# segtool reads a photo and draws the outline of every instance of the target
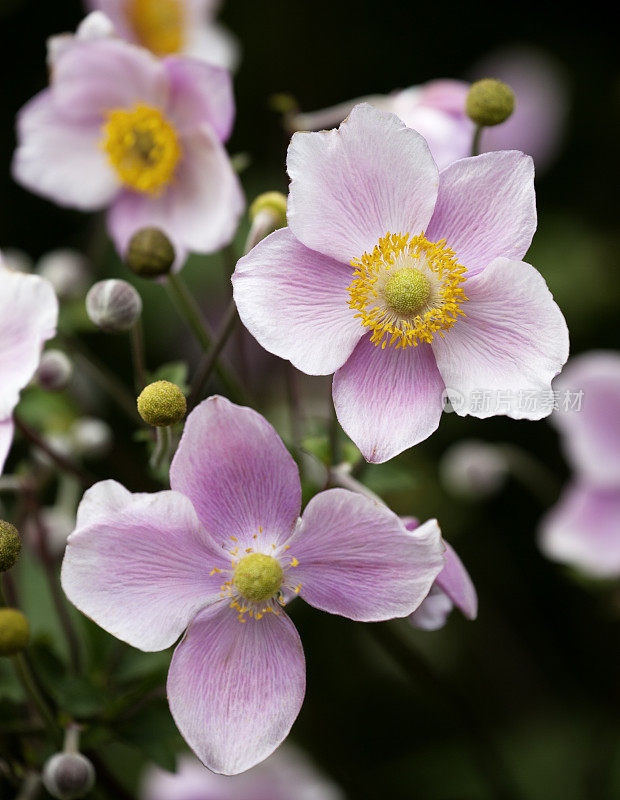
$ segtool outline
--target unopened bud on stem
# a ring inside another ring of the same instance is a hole
[[[27,646],[29,638],[29,625],[27,619],[21,611],[13,608],[0,608],[0,656],[11,656],[16,655],[22,651]]]
[[[287,198],[281,192],[271,191],[259,195],[252,203],[249,210],[249,216],[252,224],[246,245],[246,253],[250,250],[260,241],[270,233],[286,225]]]
[[[43,772],[43,782],[46,789],[56,800],[77,800],[84,797],[91,791],[95,782],[95,770],[90,760],[82,754],[77,752],[56,753],[46,762]]]
[[[126,258],[127,266],[136,274],[145,278],[159,277],[169,273],[175,260],[175,249],[167,236],[162,230],[152,227],[139,229],[132,237],[129,243]]]
[[[0,572],[5,572],[12,568],[18,560],[21,550],[21,539],[18,531],[16,527],[10,523],[0,519]]]
[[[133,286],[125,281],[116,279],[109,279],[94,284],[89,291],[86,298],[86,307],[89,318],[98,327],[107,332],[116,333],[129,330],[139,318],[142,310],[142,302],[140,296]]]
[[[510,117],[515,107],[515,96],[512,90],[507,84],[495,79],[488,78],[476,82],[471,85],[466,101],[466,113],[475,124],[480,127],[494,126],[502,123]]]
[[[157,427],[166,427],[182,420],[185,415],[187,408],[186,399],[181,390],[177,385],[165,380],[161,380],[152,383],[145,387],[138,397],[137,402],[138,411],[143,420],[150,425]]]
[[[35,376],[37,383],[44,389],[51,391],[61,391],[69,384],[73,370],[72,363],[68,357],[63,351],[55,349],[46,350],[42,355],[41,360]]]

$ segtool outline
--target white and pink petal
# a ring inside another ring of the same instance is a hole
[[[364,333],[364,329],[349,307],[348,287],[352,279],[352,268],[302,245],[292,234],[287,227],[273,233],[262,241],[238,262],[233,276],[234,296],[241,320],[263,348],[280,357],[287,359],[297,368],[311,375],[330,374],[343,365]]]
[[[293,580],[301,584],[300,596],[314,607],[361,621],[378,621],[410,615],[423,601],[444,564],[441,535],[435,520],[416,529],[415,535],[409,534],[400,519],[385,506],[357,493],[342,489],[331,489],[316,495],[305,508],[301,524],[290,542],[290,555],[300,563],[289,569]]]
[[[442,396],[444,385],[429,344],[423,343],[415,347],[401,348],[374,346],[368,333],[360,340],[348,361],[335,373],[333,385],[333,399],[338,419],[343,429],[354,442],[368,461],[378,463],[384,462],[427,438],[438,428],[443,408]]]
[[[214,772],[231,775],[245,771],[269,756],[286,737],[300,710],[305,692],[305,660],[299,635],[286,613],[268,613],[259,620],[239,621],[236,612],[223,601],[198,614],[174,654],[169,672],[167,689],[171,713],[183,737],[203,763]]]

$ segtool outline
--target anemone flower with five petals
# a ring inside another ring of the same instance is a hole
[[[386,507],[356,493],[335,488],[312,498],[300,519],[301,488],[296,464],[271,426],[256,412],[215,396],[201,403],[189,416],[170,471],[171,491],[134,495],[113,480],[97,484],[86,493],[78,510],[76,531],[69,537],[62,570],[62,585],[71,602],[109,632],[144,651],[168,648],[186,631],[173,656],[168,679],[170,710],[184,738],[208,768],[227,775],[242,772],[267,757],[285,738],[300,709],[305,690],[305,662],[299,634],[281,605],[297,594],[319,609],[365,622],[408,616],[420,605],[443,566],[443,547],[437,521],[429,521],[410,534],[400,519]]]
[[[177,266],[189,251],[205,253],[217,250],[232,240],[244,203],[240,185],[223,145],[230,134],[235,113],[230,74],[226,70],[195,59],[173,55],[160,60],[147,50],[106,34],[100,15],[92,26],[63,45],[51,47],[53,65],[49,87],[32,98],[19,112],[17,123],[18,145],[13,160],[13,175],[22,186],[59,204],[89,212],[108,207],[108,228],[120,254],[124,254],[131,236],[140,228],[152,226],[164,229],[177,250]]]
[[[58,301],[51,284],[41,277],[15,271],[5,266],[0,255],[0,475],[11,446],[14,432],[13,412],[19,400],[20,391],[28,384],[38,367],[44,343],[55,335],[58,316]]]
[[[538,270],[522,261],[536,228],[533,160],[517,151],[496,152],[459,160],[439,173],[424,139],[393,115],[361,103],[337,130],[294,134],[286,160],[291,181],[287,215],[289,227],[271,234],[238,262],[233,278],[235,300],[243,323],[264,348],[311,375],[334,374],[333,399],[340,424],[370,462],[383,462],[428,437],[438,426],[447,393],[457,414],[487,417],[503,413],[515,418],[538,419],[549,414],[549,404],[535,401],[549,394],[551,381],[568,358],[568,332],[564,318]]]

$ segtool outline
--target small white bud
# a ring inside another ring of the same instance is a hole
[[[43,353],[35,377],[38,384],[44,389],[51,391],[59,391],[63,389],[68,385],[72,375],[73,369],[72,363],[66,354],[62,351],[55,349],[49,349]]]
[[[116,279],[109,279],[93,284],[86,297],[86,307],[89,318],[98,327],[107,332],[114,333],[128,331],[139,318],[142,310],[142,302],[140,296],[133,286],[125,281]]]
[[[86,290],[90,271],[87,259],[79,252],[69,249],[58,249],[48,253],[39,260],[36,270],[39,275],[50,282],[60,299],[74,299],[82,296]]]
[[[483,499],[496,493],[502,486],[510,470],[505,456],[500,448],[482,441],[474,440],[464,440],[448,448],[441,460],[439,467],[441,481],[445,488],[455,495],[471,499]]]
[[[95,781],[95,770],[90,760],[80,753],[70,753],[57,753],[46,762],[43,772],[43,783],[48,792],[58,800],[77,800],[84,797],[93,788]]]
[[[95,459],[99,458],[107,454],[112,443],[112,431],[109,425],[105,421],[95,418],[85,417],[76,421],[73,425],[70,432],[75,454],[85,458]]]

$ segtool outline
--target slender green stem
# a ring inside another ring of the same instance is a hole
[[[23,780],[19,793],[16,797],[16,800],[34,800],[40,794],[41,784],[41,778],[39,774],[31,771],[26,774]]]
[[[416,686],[432,693],[438,702],[444,705],[447,712],[452,714],[461,727],[463,738],[471,747],[472,756],[491,791],[491,796],[496,800],[520,800],[521,794],[510,779],[510,775],[497,748],[466,699],[416,652],[401,631],[403,624],[396,622],[368,624],[365,629],[392,657]]]
[[[333,403],[331,382],[330,384],[329,391],[330,412],[329,425],[329,431],[330,457],[332,465],[337,465],[341,459],[340,436],[340,426],[337,417],[335,407]]]
[[[81,344],[74,340],[66,340],[65,344],[72,352],[79,365],[119,407],[133,423],[141,424],[142,421],[137,411],[135,397],[124,384],[108,367]]]
[[[198,366],[191,391],[188,405],[191,410],[199,401],[209,379],[217,364],[217,360],[228,339],[233,331],[238,318],[236,304],[231,300],[220,329],[211,347]]]
[[[301,400],[299,388],[299,374],[292,364],[286,362],[285,369],[285,376],[287,393],[290,416],[291,436],[292,445],[297,455],[301,455],[301,445],[303,437],[303,420],[301,408]]]
[[[151,457],[150,464],[151,468],[155,470],[159,470],[165,462],[169,455],[171,447],[171,433],[169,427],[156,427],[156,443],[155,448]]]
[[[94,478],[85,470],[68,457],[58,452],[52,447],[34,430],[23,421],[17,413],[14,413],[13,419],[16,427],[25,438],[29,440],[32,444],[46,454],[60,469],[73,475],[79,479],[84,486],[89,486],[93,484]]]
[[[3,580],[4,575],[0,576],[0,604],[7,607],[9,606],[4,590],[3,581]]]
[[[144,340],[141,320],[139,318],[132,327],[130,333],[133,366],[134,372],[134,380],[136,391],[139,394],[147,383],[144,347]]]
[[[22,652],[12,657],[13,664],[18,678],[26,694],[37,711],[49,732],[54,742],[59,743],[62,739],[62,733],[60,728],[51,709],[38,688],[30,667]]]
[[[207,322],[202,314],[194,297],[179,274],[169,273],[167,280],[167,285],[174,303],[188,324],[201,346],[203,350],[207,351],[210,346],[212,338],[212,332]]]
[[[476,126],[472,142],[471,156],[477,156],[480,152],[480,145],[481,135],[484,128],[483,126]]]
[[[28,492],[26,499],[35,526],[40,554],[53,603],[68,646],[73,674],[79,674],[81,663],[79,641],[74,629],[65,598],[60,586],[57,568],[50,553],[48,543],[48,535],[42,520],[38,500],[34,492]]]

